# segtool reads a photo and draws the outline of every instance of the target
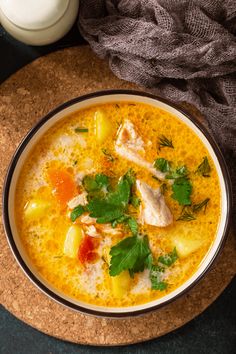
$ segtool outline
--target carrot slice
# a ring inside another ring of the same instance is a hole
[[[60,168],[52,168],[48,171],[48,175],[50,183],[53,189],[53,193],[56,197],[62,207],[65,207],[68,201],[77,195],[78,193],[76,184],[72,176],[66,169]]]

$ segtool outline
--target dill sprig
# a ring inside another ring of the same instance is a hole
[[[204,212],[205,212],[208,204],[210,200],[210,198],[207,198],[201,202],[197,204],[194,204],[192,207],[193,212],[197,213],[198,212],[202,209],[204,208]]]
[[[184,208],[183,208],[182,212],[178,219],[176,220],[179,221],[192,221],[196,219],[194,215],[191,211],[191,210]]]
[[[193,206],[184,207],[182,210],[181,214],[177,220],[178,221],[189,221],[196,220],[196,216],[195,214],[199,212],[203,209],[205,214],[206,210],[208,204],[210,200],[210,198],[206,198],[206,199],[199,203],[195,204],[191,205]]]
[[[152,174],[152,178],[159,182],[161,182],[161,180],[157,177],[153,175]]]
[[[172,141],[173,140],[168,139],[166,136],[162,135],[159,138],[159,144],[160,148],[163,147],[175,148],[174,147]]]
[[[106,157],[108,161],[113,162],[114,162],[114,158],[111,154],[111,153],[108,152],[106,148],[105,150],[103,147],[102,152]]]
[[[89,131],[88,128],[82,128],[78,127],[73,130],[77,133],[89,132],[87,131]]]
[[[195,172],[196,173],[202,175],[204,177],[210,177],[211,168],[207,157],[204,157],[203,160]]]

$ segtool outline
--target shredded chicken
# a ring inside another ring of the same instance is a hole
[[[79,205],[83,205],[83,206],[87,204],[87,193],[85,190],[84,192],[78,195],[69,201],[67,204],[70,209],[73,209]]]
[[[98,231],[94,225],[88,225],[90,226],[86,226],[86,231],[85,231],[87,235],[89,235],[91,237],[100,237],[101,235]]]
[[[141,137],[139,137],[134,127],[133,123],[128,120],[126,120],[119,130],[117,140],[115,144],[115,149],[118,155],[129,160],[138,165],[150,171],[153,175],[162,180],[165,178],[165,174],[161,172],[156,170],[151,163],[145,160],[140,154],[140,152],[144,152],[144,143]]]
[[[141,222],[154,226],[163,227],[167,226],[173,222],[173,217],[167,205],[166,205],[164,197],[161,192],[159,188],[155,190],[150,187],[149,185],[142,181],[138,180],[136,182],[137,189],[141,196],[142,201],[140,209],[140,216]]]
[[[84,214],[80,216],[80,222],[83,223],[87,225],[95,224],[96,222],[96,218],[93,218],[88,215],[90,214]]]
[[[122,233],[122,229],[118,227],[113,228],[110,224],[102,224],[98,225],[99,229],[102,232],[106,234],[115,235],[113,236],[117,235],[121,235]]]

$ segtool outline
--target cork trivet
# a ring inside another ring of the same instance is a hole
[[[1,225],[0,235],[1,239],[0,262],[0,298],[2,305],[21,320],[43,332],[62,339],[78,343],[96,345],[117,345],[133,343],[151,339],[167,333],[181,326],[199,314],[213,302],[230,282],[236,272],[236,241],[231,233],[222,252],[214,266],[206,276],[191,291],[172,303],[152,313],[137,318],[123,319],[112,319],[98,318],[78,313],[56,303],[38,290],[23,273],[14,259],[8,246],[4,232]],[[1,185],[12,154],[22,138],[31,127],[44,115],[58,105],[74,97],[96,90],[118,88],[140,89],[134,85],[118,79],[109,70],[107,62],[97,58],[87,46],[68,49],[54,53],[36,60],[16,73],[0,86],[0,171]],[[188,105],[188,110],[199,117],[199,113]]]

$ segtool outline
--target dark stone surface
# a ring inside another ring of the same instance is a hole
[[[187,354],[191,353],[224,354],[236,353],[236,277],[220,297],[202,314],[183,327],[165,336],[155,340],[140,344],[119,348],[115,347],[111,348],[102,348],[76,345],[61,341],[43,334],[23,323],[17,319],[2,307],[0,307],[0,354],[48,354],[101,353],[108,353],[115,354],[121,352],[125,354],[161,353]],[[70,46],[86,43],[81,37],[75,25],[65,38],[52,45],[43,47],[33,47],[22,44],[15,40],[0,27],[0,84],[12,74],[23,66],[40,56],[55,50]]]

